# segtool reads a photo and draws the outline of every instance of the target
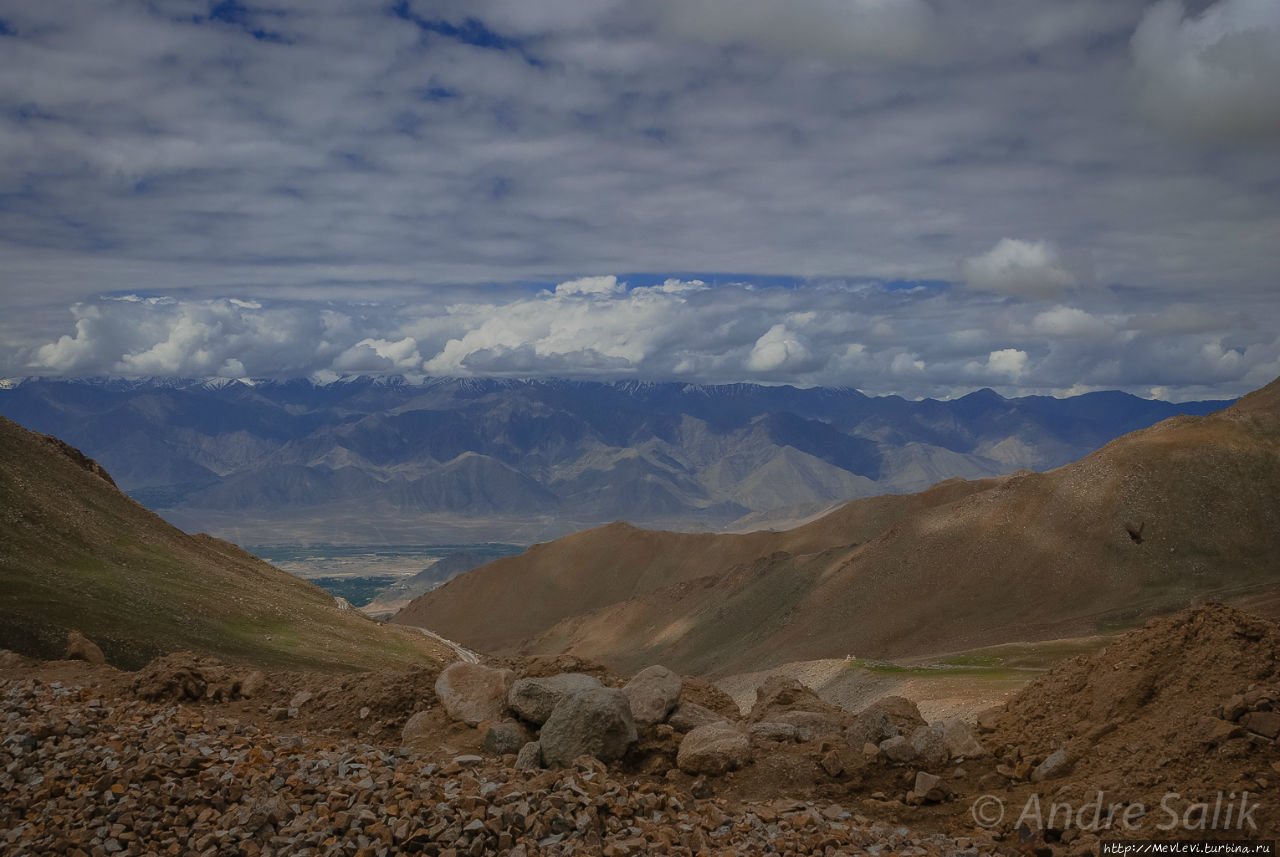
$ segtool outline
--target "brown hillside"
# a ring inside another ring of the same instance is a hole
[[[426,626],[483,651],[585,654],[626,670],[657,660],[686,672],[729,673],[800,660],[843,656],[896,657],[957,650],[1018,639],[1035,640],[1108,631],[1178,608],[1202,596],[1274,605],[1280,568],[1280,382],[1272,385],[1209,417],[1179,417],[1121,438],[1077,463],[1043,474],[1026,472],[978,484],[944,483],[920,495],[857,501],[821,520],[791,532],[725,536],[679,536],[616,525],[562,539],[472,572],[414,602],[398,620]]]
[[[77,629],[101,646],[112,665],[136,668],[158,654],[185,649],[263,665],[356,668],[389,663],[429,662],[447,655],[436,643],[413,631],[377,625],[353,610],[340,610],[330,595],[255,558],[232,545],[207,536],[185,535],[117,490],[110,478],[95,462],[55,438],[31,432],[0,417],[0,647],[49,659],[64,654],[68,630]]]

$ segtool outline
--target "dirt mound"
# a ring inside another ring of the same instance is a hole
[[[1171,791],[1191,796],[1265,791],[1280,769],[1280,752],[1274,728],[1280,717],[1273,712],[1280,697],[1280,625],[1216,603],[1158,619],[1122,636],[1102,652],[1064,662],[1025,689],[998,713],[980,720],[993,731],[986,739],[1017,780],[1062,780],[1052,784],[1067,793],[1101,790],[1152,806]]]
[[[234,671],[215,659],[200,657],[188,652],[178,652],[155,659],[137,672],[130,689],[141,699],[152,701],[169,700],[184,700],[197,701],[206,699],[214,701],[230,700],[253,694],[243,692],[249,675],[242,671]],[[261,685],[261,673],[257,673],[257,678],[249,681]]]

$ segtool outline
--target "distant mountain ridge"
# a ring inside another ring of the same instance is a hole
[[[1059,400],[1048,397],[1005,399],[987,389],[950,401],[870,397],[850,388],[809,388],[642,382],[431,378],[412,383],[402,378],[355,377],[320,385],[306,380],[22,380],[0,389],[0,413],[28,427],[61,436],[102,462],[127,492],[181,526],[267,544],[263,531],[288,532],[300,538],[357,539],[375,521],[386,538],[535,541],[618,519],[650,526],[715,529],[805,516],[853,498],[920,490],[944,478],[984,478],[1024,468],[1048,469],[1076,459],[1124,433],[1175,415],[1208,413],[1228,402],[1169,404],[1112,391]]]
[[[959,652],[1001,643],[1085,636],[1116,630],[1206,599],[1225,600],[1271,616],[1280,615],[1280,390],[1279,380],[1210,416],[1178,416],[1123,436],[1074,463],[1041,474],[1028,471],[976,481],[949,480],[920,493],[858,499],[817,520],[787,531],[733,535],[660,532],[618,523],[570,535],[475,569],[414,600],[393,621],[428,627],[467,646],[494,654],[573,655],[593,658],[625,672],[658,662],[682,672],[721,675],[771,668],[787,662],[846,657],[897,658]]]

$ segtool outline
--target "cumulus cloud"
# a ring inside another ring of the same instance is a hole
[[[1036,315],[1032,321],[1032,327],[1035,332],[1050,337],[1068,337],[1086,339],[1102,339],[1115,334],[1115,327],[1106,320],[1093,315],[1079,308],[1060,305]]]
[[[1169,129],[1211,139],[1280,140],[1280,100],[1276,93],[1276,83],[1280,78],[1280,5],[1270,0],[1219,0],[1198,15],[1189,17],[1180,0],[1163,0],[1148,9],[1132,38],[1134,73],[1144,113]]]
[[[1142,292],[1081,292],[1079,306],[1013,302],[965,290],[861,281],[773,285],[744,282],[716,285],[676,279],[630,282],[611,274],[597,279],[492,291],[481,301],[463,291],[445,300],[339,302],[250,298],[211,300],[159,295],[136,299],[104,298],[73,307],[70,330],[21,351],[13,374],[233,377],[311,376],[321,380],[351,375],[562,377],[727,383],[736,381],[851,386],[876,394],[952,396],[986,385],[1008,394],[1118,388],[1144,393],[1157,386],[1179,397],[1242,393],[1280,374],[1280,320],[1276,313],[1245,313],[1240,303],[1221,297],[1212,306],[1189,304],[1152,313]]]
[[[813,366],[813,358],[808,349],[796,333],[792,332],[785,324],[775,324],[756,340],[746,361],[746,367],[752,371],[767,374],[785,370],[794,371]]]
[[[948,395],[979,384],[1014,393],[1104,386],[1185,391],[1252,383],[1276,365],[1274,275],[1280,268],[1280,165],[1256,82],[1271,80],[1274,3],[1218,0],[1203,15],[1146,0],[715,0],[643,4],[614,0],[416,0],[394,4],[246,0],[218,7],[163,0],[123,4],[0,3],[0,373],[263,375],[417,372],[844,384],[906,395]],[[1028,355],[1017,380],[989,355],[1008,348]]]
[[[965,260],[961,266],[964,279],[970,288],[1018,297],[1039,298],[1051,298],[1079,284],[1078,278],[1067,266],[1055,248],[1046,241],[1027,241],[1004,237],[990,251]]]
[[[1008,348],[993,351],[988,355],[987,368],[994,373],[1006,375],[1015,380],[1020,379],[1026,370],[1028,358],[1028,354],[1024,351],[1012,348]]]

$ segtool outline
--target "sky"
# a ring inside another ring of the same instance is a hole
[[[0,0],[0,376],[338,377],[351,374],[558,377],[849,386],[875,394],[948,397],[989,386],[1006,395],[1116,389],[1169,399],[1237,396],[1280,375],[1280,5],[1274,0],[650,0],[461,0],[208,2],[179,0]]]

